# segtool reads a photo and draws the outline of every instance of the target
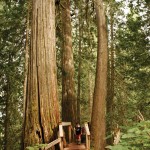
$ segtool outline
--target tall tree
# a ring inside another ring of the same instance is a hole
[[[79,2],[76,2],[77,7],[79,8],[79,12],[78,19],[79,26],[77,27],[76,28],[77,31],[75,32],[79,32],[79,35],[77,35],[79,40],[78,45],[78,82],[77,97],[77,122],[81,123],[80,122],[81,118],[81,110],[80,106],[81,100],[81,71],[82,71],[81,69],[82,65],[81,67],[82,63],[82,49],[81,51],[82,47],[82,29],[81,31],[82,27],[82,23],[83,24],[81,19],[82,17],[82,8],[81,10],[82,6],[82,1],[77,1]],[[76,16],[77,18],[77,15]]]
[[[98,42],[97,59],[96,78],[95,83],[94,98],[93,102],[92,115],[91,125],[92,131],[92,136],[94,140],[94,149],[97,150],[104,150],[105,148],[105,109],[106,93],[106,88],[107,82],[106,84],[107,78],[107,38],[106,25],[104,9],[103,2],[102,0],[95,0],[96,12],[97,21],[98,35]]]
[[[70,4],[70,0],[62,0],[61,3],[63,7],[62,8],[61,14],[62,16],[62,22],[63,40],[62,65],[62,120],[65,121],[70,121],[74,124],[76,120],[76,100],[75,93],[74,74],[74,63],[72,45],[72,30],[71,23]]]
[[[28,71],[26,96],[25,107],[25,111],[24,140],[24,148],[30,145],[34,145],[38,143],[46,143],[54,139],[54,135],[56,134],[56,128],[59,121],[58,103],[57,92],[56,58],[55,43],[55,0],[40,0],[36,1],[32,0],[32,23],[31,32],[32,30],[31,37],[31,48],[29,51],[29,60]]]
[[[81,47],[82,49],[81,44],[81,27],[80,22],[81,24],[81,20],[79,17],[79,49],[78,53],[79,57],[78,55],[79,59],[78,70],[78,87],[77,102],[77,121],[80,122],[80,106],[81,92]]]

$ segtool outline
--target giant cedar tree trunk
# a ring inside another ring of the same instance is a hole
[[[102,0],[95,0],[96,12],[97,19],[98,35],[98,50],[97,61],[96,78],[95,85],[94,96],[92,112],[92,120],[91,124],[92,130],[92,135],[94,142],[94,150],[104,150],[105,148],[105,116],[106,110],[105,106],[106,96],[106,88],[107,82],[106,84],[107,76],[107,37],[106,26],[104,10]]]
[[[70,5],[70,0],[62,0],[61,3],[63,7],[62,8],[61,15],[62,13],[62,21],[63,39],[63,45],[62,64],[62,120],[65,121],[69,121],[73,123],[74,125],[76,118],[76,101],[75,94],[74,75],[74,64],[72,46],[72,38],[71,29],[72,31],[71,24]]]
[[[30,145],[34,145],[38,143],[47,143],[53,139],[59,119],[57,91],[56,69],[55,38],[55,0],[32,0],[32,23],[31,32],[32,30],[31,37],[31,48],[29,51],[29,60],[28,71],[26,96],[25,109],[25,115],[24,136],[24,148]]]

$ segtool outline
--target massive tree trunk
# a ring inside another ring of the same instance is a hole
[[[104,150],[105,148],[105,124],[106,102],[106,89],[107,81],[106,83],[107,77],[107,39],[106,24],[104,11],[103,4],[102,0],[95,0],[96,12],[97,21],[98,33],[98,46],[97,61],[96,78],[95,83],[94,98],[92,112],[92,120],[91,124],[92,130],[92,135],[94,142],[94,150]]]
[[[74,74],[74,64],[72,46],[72,38],[71,29],[72,31],[71,24],[70,5],[70,0],[62,0],[61,3],[63,7],[62,8],[61,14],[62,16],[62,21],[63,39],[63,45],[62,64],[62,120],[65,121],[69,121],[73,123],[74,124],[76,120],[76,102],[75,93]]]
[[[28,70],[27,85],[26,96],[25,109],[24,142],[24,147],[34,145],[38,143],[47,143],[53,140],[57,125],[59,121],[59,115],[57,91],[56,57],[55,44],[55,0],[32,0],[32,25],[31,32],[32,30],[31,37],[31,48],[29,51],[29,61]]]

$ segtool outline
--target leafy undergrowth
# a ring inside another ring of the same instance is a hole
[[[33,147],[26,147],[26,150],[37,150],[42,149],[48,145],[46,144],[39,144]]]
[[[106,148],[112,150],[150,150],[150,121],[142,121],[140,122],[135,124],[131,127],[126,128],[122,128],[126,130],[124,131],[126,132],[122,133],[120,143],[119,141],[118,145],[111,146],[107,146]]]

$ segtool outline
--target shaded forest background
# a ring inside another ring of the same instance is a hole
[[[139,115],[139,111],[146,121],[150,119],[150,35],[150,18],[149,16],[150,4],[148,0],[109,0],[105,0],[104,3],[106,11],[106,16],[108,32],[108,66],[107,99],[107,127],[108,135],[117,125],[126,127],[127,126],[131,126],[140,120]],[[27,16],[30,11],[30,4],[28,1],[2,0],[0,2],[0,150],[7,146],[7,150],[16,150],[20,149],[22,132],[23,116],[23,92],[25,73],[25,54],[27,25]],[[80,97],[78,98],[80,103],[80,117],[81,123],[91,120],[91,115],[96,69],[97,47],[97,35],[96,20],[95,7],[92,0],[71,0],[71,13],[72,31],[73,49],[75,72],[74,78],[75,82],[75,91],[76,98],[80,87]],[[57,61],[57,73],[59,97],[60,104],[61,103],[62,81],[62,66],[61,62],[62,52],[62,23],[60,11],[62,6],[61,2],[56,4],[56,39]]]

